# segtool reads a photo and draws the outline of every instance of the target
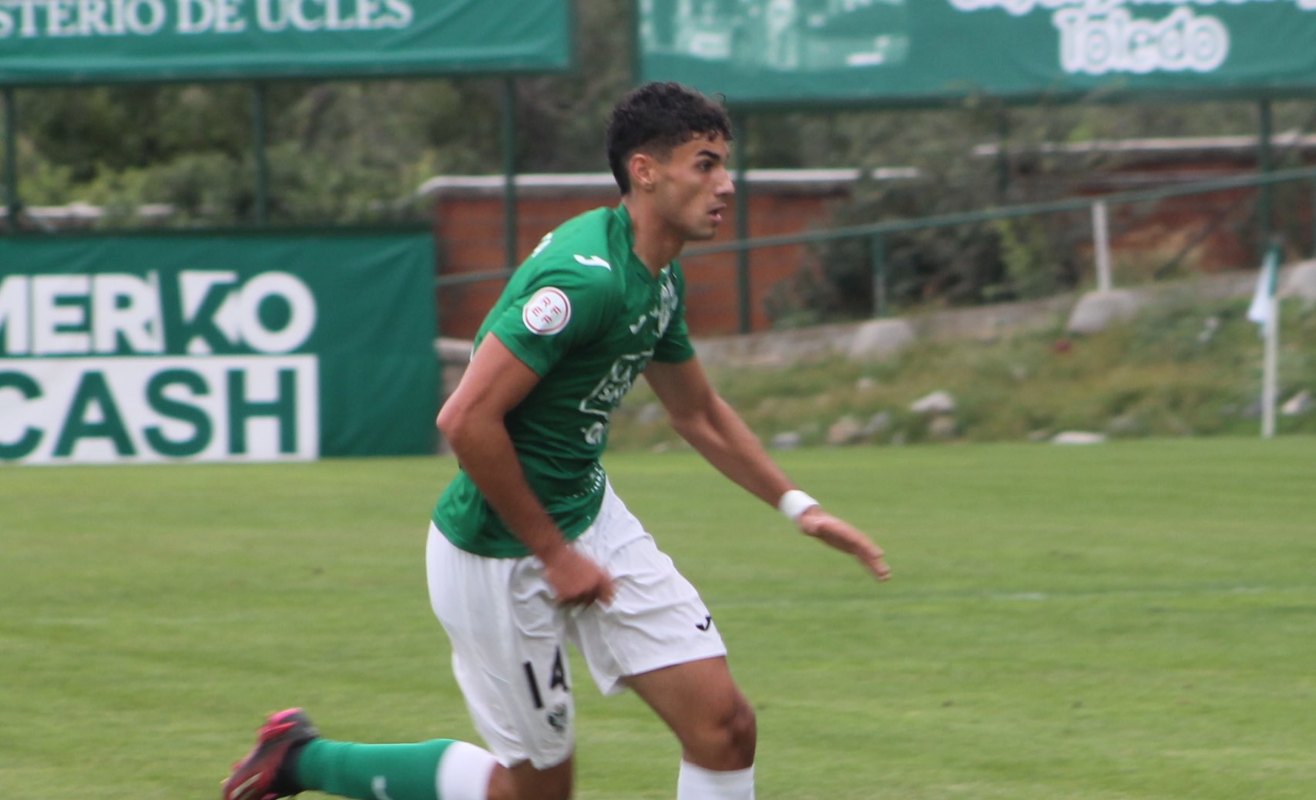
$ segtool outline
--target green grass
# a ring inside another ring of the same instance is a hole
[[[802,485],[875,535],[888,550],[897,577],[877,586],[843,558],[793,534],[783,520],[726,483],[688,453],[618,455],[608,461],[615,485],[711,603],[732,652],[732,666],[760,713],[759,797],[768,800],[981,800],[1308,799],[1316,782],[1316,647],[1311,636],[1316,622],[1316,439],[1293,436],[1267,442],[1238,438],[1134,441],[1084,449],[1018,444],[789,452],[780,459]],[[327,735],[390,742],[473,734],[447,666],[447,647],[424,596],[422,553],[426,512],[454,466],[448,459],[379,459],[292,465],[86,468],[5,468],[0,478],[0,787],[17,800],[213,797],[229,763],[243,752],[263,712],[290,704],[306,704]],[[672,797],[678,751],[659,723],[632,697],[601,699],[577,662],[574,673],[580,708],[579,797],[589,800]]]

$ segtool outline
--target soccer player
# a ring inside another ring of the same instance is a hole
[[[572,794],[575,719],[566,643],[578,647],[596,683],[605,694],[634,690],[672,730],[682,746],[678,800],[747,800],[754,795],[755,715],[730,674],[723,641],[704,602],[613,491],[599,462],[612,413],[640,374],[650,383],[679,434],[728,478],[787,515],[802,531],[855,558],[879,581],[890,575],[881,549],[859,530],[827,512],[785,476],[737,414],[711,387],[688,339],[683,312],[683,278],[676,259],[686,243],[713,238],[734,191],[727,165],[731,130],[722,106],[676,83],[651,83],[634,90],[615,106],[607,130],[607,155],[622,195],[619,206],[586,212],[548,234],[516,273],[478,331],[471,363],[437,420],[462,467],[435,507],[426,553],[430,601],[451,642],[453,670],[487,749],[448,740],[396,745],[339,742],[321,738],[301,709],[281,711],[266,720],[255,747],[224,784],[223,800],[269,800],[311,789],[363,800],[564,800]]]

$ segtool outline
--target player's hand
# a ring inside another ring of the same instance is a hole
[[[539,557],[544,565],[545,577],[551,588],[557,602],[561,605],[587,605],[596,601],[606,606],[611,602],[615,593],[615,585],[610,575],[591,559],[580,553],[572,546],[565,542]]]
[[[880,581],[889,580],[891,569],[884,559],[884,551],[863,533],[846,522],[822,510],[821,506],[813,506],[805,511],[798,519],[797,523],[802,532],[823,542],[836,549],[854,556],[870,573]]]

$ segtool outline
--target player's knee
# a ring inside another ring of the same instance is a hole
[[[757,723],[755,711],[746,699],[740,696],[732,717],[728,724],[728,728],[732,747],[742,768],[752,765],[754,761],[757,738]]]
[[[746,699],[738,694],[723,708],[712,714],[700,728],[694,741],[686,742],[687,758],[694,763],[709,769],[726,770],[743,769],[753,765],[757,738],[757,728],[755,712]]]

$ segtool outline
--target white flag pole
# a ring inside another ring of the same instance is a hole
[[[1269,248],[1265,256],[1252,302],[1247,313],[1248,319],[1261,325],[1264,344],[1261,408],[1262,421],[1261,436],[1266,439],[1273,438],[1275,431],[1275,418],[1278,390],[1279,301],[1277,295],[1278,272],[1281,255],[1281,248],[1277,242]]]
[[[1267,439],[1273,438],[1275,434],[1278,385],[1279,302],[1273,288],[1268,299],[1269,308],[1264,330],[1264,352],[1262,398],[1262,438]]]

